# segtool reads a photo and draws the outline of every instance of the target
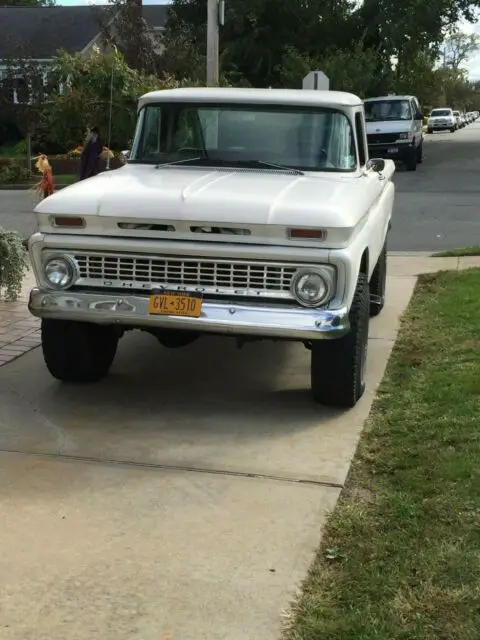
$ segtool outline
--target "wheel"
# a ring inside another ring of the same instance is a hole
[[[433,128],[427,128],[427,132],[428,134],[432,134],[433,132]]]
[[[423,162],[423,141],[422,141],[417,148],[417,163],[419,164]]]
[[[456,130],[456,128],[451,128],[450,131],[452,133],[454,133]]]
[[[115,356],[118,344],[119,334],[114,327],[94,325],[96,324],[60,320],[42,319],[41,332],[43,355],[48,370],[53,377],[63,382],[78,383],[89,383],[96,382],[105,377],[108,373]]]
[[[387,270],[387,248],[385,244],[381,252],[373,272],[370,280],[369,291],[370,298],[369,305],[369,313],[370,317],[378,316],[384,307],[385,303],[386,282]]]
[[[350,332],[340,339],[313,341],[311,348],[311,387],[314,400],[320,404],[344,408],[352,408],[362,396],[365,389],[365,369],[367,353],[369,320],[369,287],[366,275],[360,273],[349,317],[350,321]]]
[[[415,171],[417,168],[417,154],[416,149],[412,148],[414,149],[408,150],[410,151],[408,156],[405,162],[406,169],[409,171]]]

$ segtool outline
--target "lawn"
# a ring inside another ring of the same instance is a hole
[[[432,257],[455,257],[480,256],[480,246],[476,245],[478,246],[473,246],[461,248],[435,253]]]
[[[383,382],[363,434],[342,496],[326,527],[323,543],[286,627],[285,640],[479,640],[480,633],[480,268],[458,272],[445,272],[421,277],[406,315]]]

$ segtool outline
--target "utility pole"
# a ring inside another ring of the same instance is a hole
[[[219,0],[207,0],[207,59],[206,82],[207,86],[218,86],[219,78],[219,37],[220,11]]]

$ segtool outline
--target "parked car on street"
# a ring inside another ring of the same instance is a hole
[[[241,342],[262,339],[300,341],[311,352],[311,386],[314,399],[322,404],[351,408],[364,393],[369,317],[379,314],[385,302],[387,240],[394,200],[394,161],[368,158],[363,101],[353,94],[331,91],[191,88],[151,92],[140,99],[136,135],[125,166],[68,187],[43,200],[35,209],[40,230],[29,238],[29,251],[38,286],[30,293],[29,310],[40,319],[44,359],[51,374],[62,382],[95,382],[108,374],[121,336],[128,330],[148,331],[165,347],[183,347],[207,332],[237,337]]]
[[[402,161],[409,171],[415,171],[418,164],[423,161],[423,115],[417,98],[413,96],[405,96],[392,95],[388,96],[369,98],[364,100],[365,114],[367,125],[367,136],[369,152],[372,156],[392,159]]]
[[[430,134],[436,131],[448,131],[455,132],[457,129],[457,123],[452,108],[436,108],[431,111],[428,119],[427,132]]]
[[[460,112],[458,111],[453,111],[454,119],[455,117],[456,128],[459,129],[465,126],[465,122],[464,118]]]

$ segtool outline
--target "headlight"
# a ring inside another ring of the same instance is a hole
[[[43,268],[45,278],[52,288],[59,289],[65,289],[72,285],[77,276],[76,266],[72,260],[67,257],[50,257],[45,263]]]
[[[409,133],[407,132],[403,133],[401,133],[398,135],[398,139],[403,140],[409,139]]]
[[[327,300],[331,294],[333,286],[333,279],[331,274],[326,270],[311,268],[307,268],[298,270],[292,279],[291,290],[293,296],[302,306],[309,307],[314,307],[319,306]]]

